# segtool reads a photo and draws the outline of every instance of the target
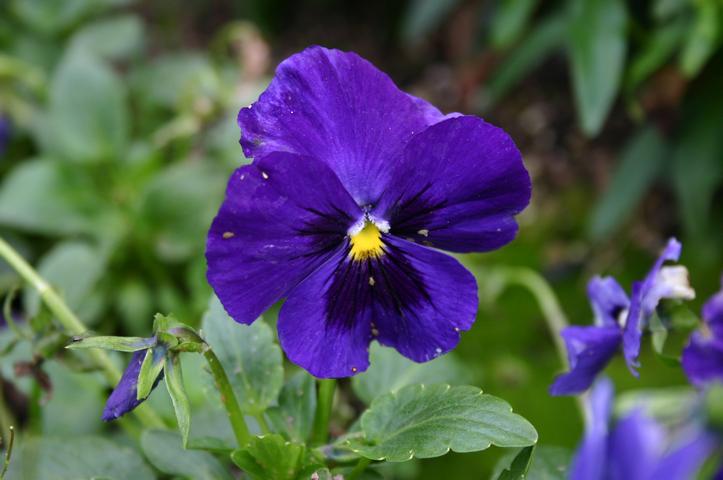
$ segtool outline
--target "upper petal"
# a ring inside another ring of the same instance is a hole
[[[460,331],[467,331],[475,321],[478,304],[477,287],[475,277],[452,257],[441,252],[389,236],[386,240],[387,252],[381,259],[379,267],[375,273],[373,290],[375,295],[373,319],[378,332],[377,340],[382,344],[393,347],[403,355],[412,360],[423,363],[453,349],[459,343]]]
[[[571,371],[558,376],[550,388],[550,394],[555,395],[574,395],[587,390],[614,355],[618,349],[622,336],[620,328],[616,326],[573,326],[563,329],[561,333],[566,345]]]
[[[348,228],[363,214],[326,164],[316,159],[285,153],[274,153],[236,170],[229,180],[225,199],[209,231],[206,251],[208,280],[228,313],[238,322],[251,323],[264,311],[328,258],[337,247],[342,244]]]
[[[388,221],[394,235],[434,247],[457,252],[486,251],[500,247],[513,239],[518,228],[514,217],[528,205],[531,193],[530,178],[522,162],[520,153],[509,136],[502,130],[472,116],[458,116],[433,125],[411,139],[394,165],[394,169],[374,210],[375,215]]]
[[[613,277],[602,277],[596,276],[589,281],[587,289],[588,295],[594,314],[597,325],[618,326],[618,316],[628,309],[630,302],[624,290]]]
[[[388,76],[354,53],[317,47],[312,47],[288,58],[278,66],[274,79],[256,103],[239,111],[238,122],[242,132],[241,143],[246,155],[256,158],[274,151],[284,151],[313,156],[326,162],[337,174],[344,185],[359,204],[366,204],[378,195],[378,187],[387,176],[390,162],[411,136],[445,117],[430,104],[400,91]]]

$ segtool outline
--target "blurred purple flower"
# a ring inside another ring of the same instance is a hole
[[[1,115],[0,116],[0,155],[3,155],[6,149],[8,141],[9,141],[11,132],[11,127],[9,119]]]
[[[616,353],[622,343],[625,359],[633,375],[637,376],[636,370],[642,332],[661,299],[694,299],[694,292],[689,286],[687,269],[682,266],[663,266],[665,261],[678,261],[682,245],[672,237],[643,281],[633,283],[631,299],[613,277],[595,277],[588,283],[588,295],[594,315],[595,326],[569,326],[561,332],[567,349],[571,371],[557,377],[550,389],[551,395],[571,395],[580,393],[587,389]]]
[[[664,429],[640,409],[633,410],[611,427],[613,387],[609,379],[603,378],[596,383],[591,392],[588,403],[587,426],[585,436],[572,461],[570,472],[570,480],[654,480],[662,479],[671,480],[687,480],[692,478],[715,447],[715,439],[707,433],[694,432],[686,435],[684,439],[671,446]]]
[[[279,340],[289,359],[318,377],[345,377],[367,370],[369,343],[375,339],[417,362],[427,361],[456,347],[462,332],[474,323],[478,303],[475,279],[458,261],[436,249],[458,252],[479,252],[497,249],[513,239],[518,228],[514,217],[529,203],[531,184],[517,148],[506,133],[476,117],[455,114],[444,116],[429,103],[400,91],[388,76],[354,53],[312,47],[280,63],[272,82],[256,103],[238,112],[244,153],[255,159],[252,165],[241,167],[230,177],[224,202],[211,227],[207,243],[208,279],[228,313],[239,323],[249,324],[281,298],[287,298],[278,316]]]
[[[699,331],[693,332],[682,354],[682,362],[683,368],[690,382],[698,387],[702,387],[713,382],[723,383],[723,277],[721,290],[708,300],[701,311],[705,326]]]
[[[140,350],[133,353],[132,357],[119,382],[107,400],[102,417],[103,421],[110,421],[118,418],[134,409],[144,401],[148,397],[141,399],[137,399],[137,388],[138,378],[144,358],[146,354],[147,350]],[[153,387],[154,390],[163,377],[163,371],[159,375],[155,380]],[[159,353],[166,353],[159,349]]]

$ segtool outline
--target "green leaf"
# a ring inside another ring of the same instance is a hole
[[[137,398],[140,400],[145,399],[149,396],[158,377],[161,373],[166,363],[166,350],[160,345],[152,349],[148,349],[141,365],[137,383]]]
[[[125,0],[65,0],[59,1],[37,0],[13,0],[10,4],[13,13],[24,23],[33,30],[46,34],[57,34],[71,27],[89,15],[102,11],[104,7],[129,3]]]
[[[142,196],[141,209],[145,227],[158,255],[167,260],[183,260],[197,253],[202,248],[206,233],[215,214],[223,194],[225,179],[224,174],[205,163],[181,163],[172,166],[158,173],[147,187]]]
[[[292,441],[303,442],[308,438],[311,432],[316,408],[316,383],[313,377],[305,372],[299,371],[286,382],[281,391],[278,401],[279,405],[270,409],[266,412],[276,430],[280,432],[285,432]]]
[[[274,434],[254,438],[247,448],[234,451],[231,455],[233,462],[254,480],[294,480],[302,478],[302,474],[306,474],[305,478],[322,466],[307,450],[304,444],[288,442],[281,435]]]
[[[568,469],[571,462],[572,454],[568,449],[554,446],[538,446],[536,448],[527,474],[524,480],[566,480],[568,477]]]
[[[73,337],[72,342],[65,348],[72,349],[77,349],[98,348],[126,352],[133,352],[149,348],[156,344],[155,338],[135,337],[100,336],[95,336],[91,337]]]
[[[673,54],[684,39],[689,28],[689,23],[685,17],[676,17],[673,21],[657,27],[643,44],[640,52],[633,58],[627,74],[626,83],[627,90],[633,90],[666,62]]]
[[[513,44],[520,36],[526,27],[533,12],[539,0],[501,0],[497,3],[495,15],[491,23],[490,37],[492,45],[498,49],[503,49]]]
[[[595,136],[600,131],[616,97],[623,70],[626,48],[626,39],[625,32],[627,17],[624,0],[580,0],[572,3],[568,44],[575,99],[583,131],[589,136]]]
[[[506,93],[534,69],[540,65],[548,56],[562,45],[565,38],[566,28],[566,16],[559,13],[553,13],[537,23],[521,42],[502,63],[495,71],[487,85],[485,93],[488,98],[488,103],[492,105],[502,99]]]
[[[129,117],[126,101],[125,87],[112,70],[91,55],[76,52],[67,55],[56,70],[51,83],[47,123],[41,126],[45,135],[43,144],[49,153],[71,162],[94,162],[122,157],[128,139]]]
[[[221,362],[228,376],[243,411],[249,414],[259,414],[275,402],[283,384],[283,371],[281,349],[273,342],[273,334],[269,326],[259,319],[251,325],[240,324],[231,319],[225,311],[215,295],[209,303],[209,308],[203,319],[203,329],[207,341]]]
[[[109,18],[86,25],[73,36],[70,42],[70,49],[82,50],[108,60],[116,60],[127,59],[141,52],[144,41],[143,24],[138,16],[128,14]]]
[[[102,306],[100,297],[94,290],[104,270],[106,259],[97,249],[83,242],[75,241],[66,241],[58,244],[39,261],[37,269],[41,277],[56,290],[64,299],[70,308],[77,313],[80,318],[88,323],[92,323]],[[25,289],[24,299],[28,314],[35,316],[38,312],[40,307],[40,297],[36,290],[29,286]]]
[[[418,43],[428,34],[437,28],[447,17],[461,0],[412,0],[408,5],[401,29],[401,35],[404,43],[411,44]]]
[[[20,164],[7,175],[0,189],[0,224],[34,233],[58,235],[67,235],[92,232],[99,201],[88,184],[78,172],[72,173],[65,170],[61,164],[48,160],[30,160]]]
[[[232,476],[224,466],[212,454],[203,451],[185,450],[182,446],[180,436],[176,433],[163,430],[145,430],[141,436],[140,444],[144,454],[153,465],[164,474],[197,480],[232,480]]]
[[[484,450],[493,445],[501,447],[524,447],[534,445],[537,441],[537,433],[532,425],[522,417],[513,413],[509,405],[501,399],[483,393],[480,389],[470,386],[451,387],[447,385],[411,385],[377,398],[360,419],[364,438],[350,438],[347,443],[350,448],[366,458],[396,462],[407,461],[413,458],[430,458],[444,455],[450,450],[461,453]]]
[[[687,37],[680,59],[681,67],[686,76],[691,78],[696,76],[720,44],[721,30],[721,24],[723,20],[723,8],[718,0],[701,0],[694,3],[696,7],[696,18],[692,29]]]
[[[495,470],[499,470],[490,478],[500,480],[524,480],[530,467],[535,446],[523,448],[511,455],[505,455],[496,466]]]
[[[714,384],[705,389],[704,396],[704,404],[707,417],[707,423],[719,429],[723,427],[723,385],[719,384]]]
[[[182,438],[182,444],[185,449],[188,444],[191,424],[191,414],[190,403],[184,386],[180,356],[177,354],[172,354],[165,362],[164,377],[166,386],[173,405],[178,425]]]
[[[591,218],[590,231],[592,236],[598,240],[611,234],[627,219],[631,217],[640,201],[667,164],[667,159],[670,148],[654,126],[648,126],[636,133],[624,148],[621,154],[621,160],[605,193],[596,205]]]
[[[55,435],[64,436],[90,434],[98,432],[102,427],[100,419],[107,396],[107,383],[99,372],[73,372],[67,364],[52,360],[43,363],[43,369],[49,376],[53,386],[52,394],[47,402],[43,404],[42,421],[42,431],[44,435]]]
[[[469,375],[464,365],[451,354],[444,355],[426,363],[418,363],[407,359],[400,354],[396,350],[373,343],[370,348],[370,366],[366,372],[352,378],[352,387],[356,395],[367,404],[371,403],[375,398],[383,394],[396,391],[405,386],[421,382],[430,383],[444,383],[455,384],[466,383],[469,379]]]
[[[39,438],[25,437],[17,446],[7,476],[8,480],[17,479],[89,480],[94,479],[123,480],[153,480],[155,476],[150,468],[136,451],[128,447],[98,436],[83,436],[77,437],[64,435],[57,437],[47,437]]]

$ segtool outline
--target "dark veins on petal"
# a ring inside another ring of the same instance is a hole
[[[349,250],[347,245],[347,255],[329,279],[330,285],[326,294],[327,321],[339,326],[350,328],[361,312],[376,307],[397,313],[400,322],[405,321],[405,312],[423,302],[431,302],[425,283],[419,272],[413,267],[403,252],[393,245],[385,242],[384,253],[380,258],[371,258],[360,261],[351,260],[348,254]]]
[[[310,207],[303,207],[303,209],[316,216],[309,220],[305,221],[303,226],[297,229],[297,233],[301,236],[313,237],[315,248],[303,254],[304,257],[311,257],[326,256],[330,254],[343,243],[348,227],[353,224],[354,220],[348,213],[332,205],[328,205],[321,209]]]
[[[433,199],[429,192],[432,187],[432,183],[428,183],[421,188],[418,192],[408,198],[404,199],[405,193],[401,191],[398,197],[389,213],[391,218],[391,233],[401,238],[414,238],[419,237],[419,231],[426,226],[425,216],[445,206],[447,202],[443,199]]]

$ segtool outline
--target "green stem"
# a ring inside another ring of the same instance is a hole
[[[2,468],[0,471],[0,480],[4,479],[10,464],[11,459],[14,445],[15,435],[14,427],[10,425],[9,430],[9,438],[7,446],[4,460]]]
[[[370,464],[371,460],[367,458],[361,458],[357,464],[351,472],[345,476],[346,480],[356,480],[366,469]]]
[[[225,408],[231,424],[234,433],[240,448],[245,447],[251,440],[251,435],[246,424],[245,419],[238,403],[236,396],[223,367],[218,358],[210,348],[203,353],[206,359],[220,394],[222,402]]]
[[[270,427],[269,426],[265,418],[263,413],[258,413],[253,415],[259,425],[260,428],[263,434],[267,434],[271,433]]]
[[[329,435],[329,425],[336,383],[336,379],[318,379],[319,386],[317,406],[315,416],[311,440],[312,444],[321,445],[326,443]]]
[[[545,279],[533,270],[521,267],[501,267],[494,270],[504,279],[507,285],[516,284],[525,288],[531,293],[536,300],[541,310],[551,336],[555,344],[557,353],[561,363],[565,369],[570,369],[566,348],[560,332],[569,325],[568,321],[553,290]],[[586,419],[586,406],[581,396],[575,396],[577,405],[584,422]]]
[[[0,258],[5,259],[12,268],[28,283],[36,290],[45,304],[58,320],[66,331],[72,335],[80,335],[86,332],[87,328],[71,310],[62,299],[50,286],[4,239],[0,236]],[[106,378],[111,385],[116,385],[120,379],[121,374],[105,351],[93,349],[88,352],[93,360],[102,370]],[[135,414],[144,425],[154,427],[164,427],[162,419],[146,404],[143,408],[134,409]]]

